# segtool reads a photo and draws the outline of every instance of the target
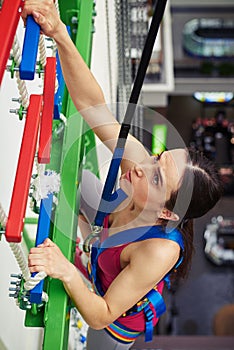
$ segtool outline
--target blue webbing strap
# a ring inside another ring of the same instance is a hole
[[[169,233],[165,232],[161,226],[141,226],[143,227],[138,227],[126,230],[115,234],[107,238],[101,245],[103,249],[117,246],[121,244],[125,244],[138,241],[145,240],[151,238],[162,238],[172,240],[178,243],[181,249],[184,250],[184,245],[182,236],[179,230],[175,229]]]
[[[123,156],[124,148],[116,148],[114,152],[105,184],[103,190],[102,197],[94,222],[94,224],[98,226],[102,226],[105,216],[113,211],[127,196],[121,188],[112,194],[113,189],[115,184],[119,168]]]
[[[162,295],[157,291],[157,290],[153,289],[146,295],[147,298],[153,306],[156,312],[156,317],[158,318],[165,312],[166,308]],[[153,322],[154,314],[150,307],[150,303],[144,308],[145,318],[146,316],[145,327],[145,341],[147,342],[152,341],[153,333],[153,327],[154,329]]]

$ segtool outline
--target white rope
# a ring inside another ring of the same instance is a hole
[[[42,65],[45,70],[47,56],[46,51],[46,49],[44,35],[40,35],[39,46],[39,58]],[[55,93],[57,92],[58,88],[58,82],[57,77],[56,75],[55,84]],[[54,44],[53,44],[52,55],[55,56],[56,48],[56,46],[54,49]],[[44,79],[44,73],[43,75],[43,81]],[[55,43],[54,41],[52,42]]]
[[[29,291],[30,290],[34,288],[37,284],[47,276],[45,272],[40,272],[33,277],[32,278],[28,267],[28,262],[22,247],[20,243],[16,243],[10,242],[9,245],[15,257],[20,269],[22,273],[22,275],[25,281],[24,286],[25,290]],[[1,202],[0,205],[0,222],[1,224],[5,229],[7,221],[7,217],[2,207]],[[44,291],[42,294],[42,300],[46,302],[48,301],[48,296]]]
[[[46,51],[46,47],[45,42],[44,35],[40,35],[39,46],[39,56],[40,62],[42,65],[45,70],[47,56]],[[53,42],[52,56],[55,56],[56,50],[56,45],[54,41]],[[56,75],[55,84],[55,93],[57,92],[58,88],[58,82],[57,77]],[[44,73],[43,75],[43,81],[44,79]]]
[[[28,268],[28,264],[23,250],[21,244],[17,243],[9,243],[9,245],[14,255],[22,273],[22,275],[25,281],[24,285],[24,289],[27,291],[31,290],[44,279],[47,275],[44,271],[38,273],[33,277],[32,278]],[[42,301],[48,302],[48,297],[47,293],[43,292],[42,293]]]
[[[47,275],[44,271],[40,271],[42,272],[38,272],[34,277],[31,277],[25,281],[24,285],[24,289],[27,291],[29,291],[31,290],[43,280],[44,280]],[[47,293],[43,291],[42,294],[42,301],[47,302],[48,302],[49,298]]]
[[[18,67],[19,67],[21,60],[21,52],[19,43],[17,35],[15,35],[13,44],[12,49],[12,54],[14,58],[15,62],[17,66]]]
[[[19,71],[16,71],[15,75],[16,75],[17,86],[19,91],[20,97],[20,101],[25,110],[26,108],[27,110],[29,103],[29,96],[26,85],[25,81],[20,79]],[[16,64],[17,69],[20,65],[21,59],[21,52],[19,42],[17,36],[18,35],[15,35],[13,44],[12,49],[12,55]]]
[[[47,275],[44,271],[40,271],[42,272],[38,272],[34,277],[29,277],[24,284],[24,289],[28,291],[32,289],[44,279]]]
[[[21,245],[20,243],[9,243],[9,245],[14,255],[22,273],[22,275],[25,281],[24,285],[24,289],[27,291],[31,290],[44,279],[47,275],[44,271],[38,273],[33,277],[32,278],[28,267],[28,263]],[[42,301],[48,302],[48,297],[47,293],[43,292],[42,293]]]
[[[7,217],[3,208],[0,202],[0,223],[3,228],[5,228],[7,220]]]
[[[46,48],[44,36],[43,34],[40,35],[39,46],[39,58],[42,66],[45,70],[46,60]],[[56,75],[55,84],[55,93],[57,92],[58,88],[58,80]],[[53,51],[52,55],[55,56],[56,48],[56,47],[54,48],[55,43],[53,40],[53,46],[52,53]],[[43,74],[43,79],[44,81],[45,74]]]
[[[46,63],[46,57],[47,57],[46,53],[46,49],[45,44],[44,35],[40,35],[39,46],[39,55],[40,63],[42,64],[43,68],[45,67]]]
[[[30,277],[30,272],[28,268],[28,263],[21,245],[20,243],[9,243],[9,245],[14,255],[22,273],[23,278],[27,281]]]

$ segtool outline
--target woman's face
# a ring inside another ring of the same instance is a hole
[[[141,163],[132,167],[129,171],[121,176],[120,183],[121,188],[132,198],[134,205],[142,209],[154,210],[159,211],[164,207],[165,203],[170,197],[172,192],[178,190],[180,182],[183,176],[185,169],[187,157],[187,152],[183,149],[174,149],[176,150],[165,151],[159,156],[148,157]]]

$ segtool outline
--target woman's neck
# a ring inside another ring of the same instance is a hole
[[[118,207],[114,212],[110,214],[109,219],[109,234],[111,235],[117,232],[136,227],[147,226],[151,226],[157,224],[157,219],[155,213],[150,212],[137,208],[132,204],[130,204],[123,208]]]

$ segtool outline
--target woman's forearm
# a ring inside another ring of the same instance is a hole
[[[77,269],[63,254],[57,245],[49,239],[47,238],[44,242],[36,247],[31,248],[28,257],[28,264],[31,273],[43,271],[49,276],[60,280],[63,284],[68,294],[74,302],[76,306],[87,323],[93,328],[99,329],[104,328],[107,324],[112,322],[114,318],[112,318],[111,313],[105,299],[96,295],[96,294],[89,290],[80,275]]]
[[[95,329],[102,329],[113,321],[107,304],[103,298],[90,291],[83,281],[80,275],[75,266],[71,264],[70,270],[62,281],[64,285],[66,291],[73,301],[75,305],[88,325]]]
[[[101,89],[99,85],[89,69],[73,43],[70,37],[64,24],[61,22],[59,29],[55,34],[54,39],[56,42],[60,59],[64,77],[66,84],[72,99],[76,107],[79,111],[87,108],[93,106],[104,104],[105,100]]]

